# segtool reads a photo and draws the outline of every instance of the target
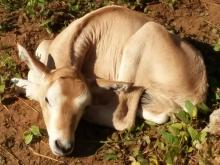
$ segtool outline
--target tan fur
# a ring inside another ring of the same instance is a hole
[[[39,96],[46,124],[49,120],[44,99],[45,92],[55,81],[61,81],[61,85],[63,90],[63,95],[69,96],[68,100],[73,100],[86,90],[91,90],[93,99],[92,104],[86,112],[85,117],[89,121],[108,126],[121,130],[134,126],[136,114],[147,119],[160,123],[164,123],[167,119],[168,115],[184,105],[184,100],[191,100],[194,104],[205,100],[207,91],[206,69],[200,53],[186,42],[174,35],[170,33],[161,25],[154,22],[143,14],[118,6],[111,6],[99,9],[88,14],[72,23],[57,36],[54,40],[48,41],[44,41],[39,47],[39,52],[46,61],[42,60],[43,63],[53,70],[49,72],[42,64],[37,62],[31,56],[31,60],[35,62],[40,71],[44,73],[44,85],[41,85],[41,93]],[[78,121],[73,114],[74,113],[66,108],[71,107],[67,101],[62,107],[62,114],[58,124],[59,129],[64,131],[67,139],[71,137],[71,130],[66,127],[76,127]],[[51,63],[55,63],[55,69],[53,68]],[[49,60],[50,55],[53,58]]]
[[[57,68],[69,65],[72,65],[83,73],[85,77],[92,79],[99,77],[105,81],[112,81],[113,85],[115,81],[126,82],[146,88],[153,99],[149,104],[142,104],[142,111],[149,111],[156,114],[164,113],[164,111],[171,112],[178,108],[178,105],[183,106],[185,100],[191,100],[194,104],[205,100],[207,87],[206,73],[203,61],[199,52],[187,43],[176,36],[167,32],[165,28],[158,24],[153,22],[149,22],[151,19],[141,14],[122,7],[114,6],[110,7],[106,7],[90,13],[83,17],[75,21],[71,24],[50,43],[49,52],[53,57],[54,61]],[[102,87],[104,84],[96,84]]]
[[[135,119],[137,114],[138,109],[139,101],[144,90],[143,88],[133,87],[134,88],[130,88],[129,93],[128,91],[119,93],[119,103],[116,108],[116,109],[113,114],[113,124],[116,129],[117,127],[117,130],[124,130],[128,128],[130,128],[129,129],[133,127],[135,123]]]
[[[61,33],[54,39],[50,46],[49,51],[53,57],[57,68],[68,65],[74,65],[77,69],[81,70],[85,77],[93,79],[96,77],[106,80],[132,83],[136,86],[141,86],[148,90],[153,98],[149,105],[142,105],[142,110],[148,111],[157,114],[167,111],[167,113],[174,111],[178,106],[183,106],[185,100],[190,100],[195,103],[205,100],[206,96],[207,84],[205,67],[202,59],[200,53],[187,43],[176,36],[168,32],[165,28],[158,24],[153,22],[149,22],[151,19],[141,14],[122,7],[114,6],[110,7],[106,7],[90,13],[83,17],[75,21],[71,24]]]

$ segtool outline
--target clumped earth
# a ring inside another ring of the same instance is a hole
[[[220,136],[207,133],[202,131],[208,123],[208,117],[211,112],[220,107],[220,39],[220,0],[134,0],[130,1],[124,0],[105,1],[99,0],[86,0],[82,1],[72,0],[68,1],[48,0],[23,0],[19,1],[11,0],[0,0],[0,134],[0,165],[18,165],[23,164],[28,165],[41,164],[39,165],[56,164],[129,164],[135,165],[146,164],[197,164],[201,165],[210,164],[220,164]],[[173,116],[170,122],[161,126],[156,125],[138,120],[135,129],[120,132],[81,121],[77,132],[75,152],[72,156],[66,158],[54,156],[49,149],[48,140],[41,114],[39,104],[20,95],[10,81],[10,77],[26,77],[27,72],[27,68],[24,64],[20,62],[17,55],[16,44],[18,42],[25,46],[32,54],[42,39],[51,39],[72,21],[90,11],[109,4],[115,4],[124,5],[138,11],[143,12],[165,26],[173,32],[189,41],[202,52],[207,68],[209,84],[209,93],[206,105],[203,103],[197,106],[193,105],[188,101],[186,105],[189,113],[179,113]],[[34,125],[41,130],[40,137],[33,136],[28,145],[24,141],[24,136],[30,134],[30,130]]]

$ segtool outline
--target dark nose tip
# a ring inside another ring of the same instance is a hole
[[[71,153],[73,149],[73,145],[74,144],[70,143],[66,145],[63,145],[60,140],[55,140],[55,144],[57,148],[58,149],[65,155],[67,155]]]

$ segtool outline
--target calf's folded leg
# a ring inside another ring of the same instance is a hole
[[[100,79],[96,79],[95,83],[90,81],[90,88],[92,92],[93,96],[94,99],[99,100],[100,98],[100,104],[93,100],[96,104],[97,105],[91,105],[86,112],[84,116],[86,120],[97,124],[115,128],[115,129],[120,130],[128,129],[134,126],[138,108],[140,98],[144,90],[142,87],[136,87],[132,86],[132,83],[120,82],[113,81]],[[104,103],[101,101],[103,97],[107,97],[108,99],[108,104]],[[110,91],[110,89],[113,89],[113,95],[107,94],[109,95],[106,95],[106,91]]]

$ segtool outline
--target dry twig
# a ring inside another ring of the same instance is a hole
[[[29,149],[34,155],[42,157],[50,160],[64,164],[67,164],[63,161],[61,161],[50,157],[45,155],[43,155],[35,151],[34,150],[33,148],[29,146],[28,149],[29,147]]]
[[[0,103],[3,107],[5,109],[9,112],[9,108],[8,110],[7,106],[3,105],[5,104]]]
[[[30,108],[34,111],[40,113],[40,111],[34,108],[27,103],[22,99],[16,96],[16,98],[22,101],[26,106]]]
[[[207,24],[213,28],[215,28],[219,30],[220,32],[220,27],[216,25],[215,25],[209,21],[205,20],[203,21],[207,23]]]

